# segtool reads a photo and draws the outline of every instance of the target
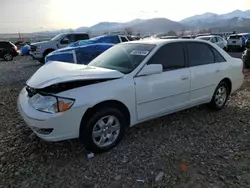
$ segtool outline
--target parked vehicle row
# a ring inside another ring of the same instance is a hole
[[[70,44],[80,40],[86,40],[90,38],[88,34],[86,33],[63,33],[56,36],[49,41],[40,42],[36,43],[32,43],[30,46],[30,54],[34,59],[38,60],[42,63],[44,63],[46,55],[47,55],[53,51],[58,49],[66,47]]]
[[[64,48],[54,51],[46,56],[45,60],[45,64],[51,61],[57,61],[74,63],[81,64],[87,64],[92,60],[103,52],[111,47],[116,44],[118,44],[124,42],[132,41],[133,39],[128,36],[123,35],[109,34],[110,35],[105,35],[89,39],[90,40],[80,40],[71,44],[66,48]]]
[[[80,138],[87,149],[96,152],[108,151],[119,143],[123,137],[127,128],[142,122],[198,105],[207,104],[213,109],[218,110],[224,108],[230,94],[234,93],[243,84],[243,62],[239,59],[233,58],[218,46],[210,42],[193,39],[174,39],[170,40],[156,39],[127,42],[115,45],[104,52],[93,60],[87,65],[72,64],[56,62],[45,64],[27,81],[26,86],[22,89],[18,98],[18,108],[21,115],[30,128],[41,138],[48,141],[58,141],[76,138]]]

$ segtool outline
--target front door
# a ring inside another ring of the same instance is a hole
[[[66,47],[71,44],[71,43],[75,41],[74,36],[75,35],[70,34],[68,35],[67,35],[62,39],[61,40],[59,44],[57,45],[59,49],[62,48]]]
[[[189,99],[190,81],[190,69],[186,67],[183,45],[182,43],[170,43],[160,48],[148,62],[147,64],[162,64],[164,72],[159,74],[135,77],[134,80],[135,84],[137,108],[138,120],[142,120],[144,119],[151,118],[173,112],[184,107],[188,104]]]

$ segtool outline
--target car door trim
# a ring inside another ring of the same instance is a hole
[[[166,97],[159,97],[152,100],[142,101],[144,102],[137,103],[137,105],[139,105],[151,102],[163,99],[169,98],[175,96],[184,94],[190,91],[189,90],[175,94],[170,95]]]

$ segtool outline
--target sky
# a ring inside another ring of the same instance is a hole
[[[145,1],[139,0],[77,0],[0,0],[0,33],[32,32],[37,31],[60,29],[76,28],[84,26],[91,26],[103,21],[118,22],[126,22],[138,18],[145,19],[158,17],[162,17],[170,19],[174,21],[179,21],[187,17],[207,12],[211,12],[221,14],[230,12],[237,9],[244,10],[250,9],[250,0],[237,0],[235,4],[233,0],[161,0]]]

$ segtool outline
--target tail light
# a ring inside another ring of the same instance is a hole
[[[243,62],[242,69],[242,70],[243,75],[245,71],[244,70],[244,64]]]
[[[16,46],[13,46],[13,50],[16,51],[18,50]]]

